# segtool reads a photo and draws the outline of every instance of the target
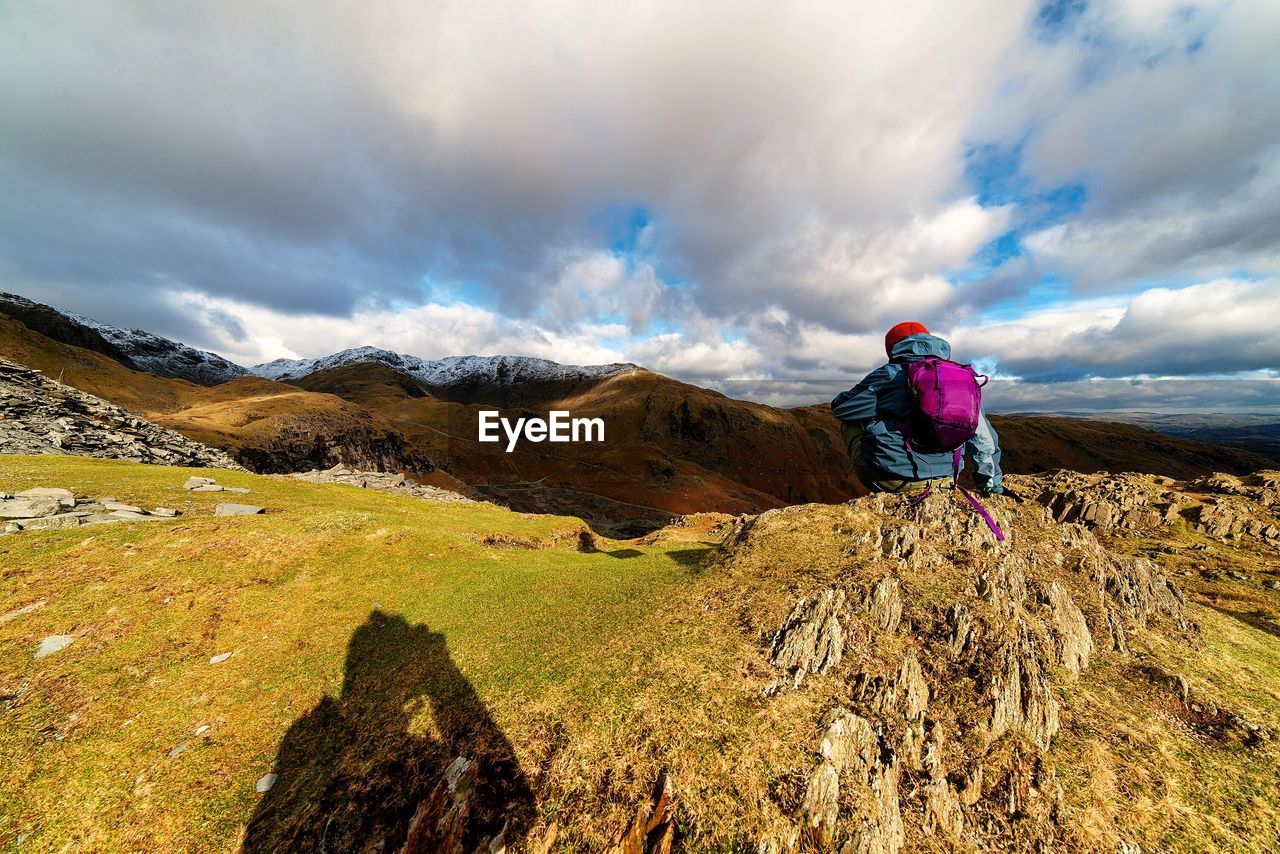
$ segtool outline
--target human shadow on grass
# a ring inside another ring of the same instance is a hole
[[[399,850],[416,811],[423,800],[441,793],[447,767],[459,755],[477,762],[477,777],[463,841],[465,851],[500,833],[508,846],[520,840],[534,815],[534,794],[511,745],[468,680],[455,665],[442,634],[375,609],[349,640],[342,691],[337,699],[327,696],[292,725],[281,741],[273,770],[277,780],[260,802],[245,831],[242,852]],[[435,725],[425,733],[409,731],[416,714],[429,709]]]

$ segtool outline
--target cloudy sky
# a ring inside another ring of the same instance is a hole
[[[886,326],[913,318],[950,337],[959,355],[1008,380],[1006,403],[1134,406],[1280,407],[1280,3],[1275,0],[1017,0],[850,2],[379,2],[0,2],[0,287],[121,326],[142,327],[248,364],[372,344],[429,358],[466,353],[524,353],[572,363],[624,361],[770,403],[816,403],[878,364]]]

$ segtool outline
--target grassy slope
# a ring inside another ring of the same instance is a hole
[[[665,741],[663,761],[723,766],[717,745],[685,738],[728,721],[752,729],[744,710],[725,707],[733,688],[716,690],[722,700],[705,704],[701,690],[727,678],[735,635],[709,621],[677,628],[661,615],[676,590],[689,584],[705,544],[678,541],[591,554],[576,552],[577,520],[524,516],[485,505],[432,504],[345,488],[222,472],[220,482],[251,487],[250,499],[271,508],[265,517],[216,518],[199,514],[218,499],[179,488],[189,471],[88,459],[4,457],[0,490],[50,484],[195,512],[174,522],[128,524],[0,538],[0,614],[43,599],[41,610],[0,623],[0,693],[8,697],[0,733],[0,845],[27,833],[35,849],[165,847],[230,851],[255,805],[254,782],[268,770],[284,731],[323,698],[340,694],[348,641],[375,609],[443,634],[453,661],[513,744],[523,767],[575,762],[581,792],[564,785],[560,801],[603,816],[621,805],[596,801],[600,774],[611,774],[616,795],[640,797],[658,767],[632,766],[663,721],[679,721],[686,734]],[[71,647],[47,659],[31,660],[40,638],[62,632],[77,638]],[[668,669],[661,649],[680,634],[701,656]],[[550,756],[548,733],[564,733],[575,747]],[[413,727],[441,726],[419,707]],[[210,656],[235,650],[230,661],[212,666]],[[726,791],[707,795],[708,804],[734,796]],[[504,544],[484,544],[496,532]]]
[[[670,768],[681,800],[681,825],[690,849],[725,848],[762,830],[809,767],[818,718],[837,697],[831,680],[764,702],[762,657],[735,604],[749,597],[775,603],[755,617],[767,630],[823,572],[841,574],[846,543],[801,529],[748,567],[703,572],[706,529],[668,532],[648,544],[603,542],[596,554],[576,551],[581,524],[566,518],[524,516],[485,505],[428,504],[391,495],[242,474],[216,473],[221,482],[255,490],[247,499],[272,509],[263,517],[215,518],[203,514],[220,496],[187,493],[179,485],[191,471],[72,457],[2,457],[0,490],[46,485],[191,511],[180,520],[0,537],[0,617],[39,600],[45,607],[0,623],[0,848],[29,833],[26,850],[232,850],[258,802],[253,783],[270,769],[282,739],[347,691],[349,643],[389,625],[439,633],[448,651],[447,679],[469,684],[529,777],[553,781],[538,809],[559,824],[567,849],[601,848],[620,832],[661,765]],[[1063,730],[1053,746],[1073,847],[1114,850],[1117,836],[1167,850],[1266,850],[1280,840],[1276,745],[1247,748],[1200,731],[1133,663],[1101,654],[1076,682],[1063,681]],[[1280,576],[1271,553],[1214,543],[1183,527],[1150,539],[1115,539],[1112,548],[1156,557],[1183,586],[1203,634],[1195,649],[1145,633],[1136,649],[1145,661],[1188,676],[1194,691],[1271,728],[1280,728],[1280,672],[1274,653],[1280,628],[1280,595],[1259,583]],[[341,772],[357,779],[408,731],[447,738],[457,724],[429,701],[459,689],[413,667],[396,642],[413,634],[402,630],[384,645],[360,646],[363,692],[384,698],[364,711],[357,741],[340,759]],[[41,637],[71,633],[76,643],[52,657],[31,660]],[[1200,572],[1202,567],[1250,574],[1248,583]],[[230,650],[235,657],[215,666],[208,658]]]
[[[1280,846],[1280,800],[1274,784],[1280,772],[1280,755],[1274,741],[1253,749],[1213,738],[1200,721],[1189,719],[1168,694],[1132,666],[1118,666],[1104,661],[1089,670],[1064,698],[1064,730],[1059,739],[1060,748],[1082,759],[1059,767],[1067,793],[1065,811],[1081,830],[1078,843],[1089,848],[1107,838],[1106,827],[1118,827],[1149,850],[1188,851],[1232,850],[1271,851]],[[1200,642],[1190,651],[1148,633],[1134,649],[1138,660],[1186,676],[1193,695],[1233,709],[1274,730],[1280,728],[1280,666],[1276,653],[1280,629],[1280,595],[1261,586],[1264,579],[1280,580],[1280,567],[1274,551],[1246,541],[1227,546],[1181,524],[1149,537],[1112,537],[1105,541],[1117,553],[1153,558],[1185,591],[1190,616],[1200,625]],[[1250,579],[1243,582],[1217,576],[1232,570]]]

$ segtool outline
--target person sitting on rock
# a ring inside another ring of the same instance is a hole
[[[913,399],[905,365],[932,357],[950,361],[951,347],[947,341],[932,334],[919,322],[903,322],[891,327],[884,339],[889,362],[873,371],[851,389],[838,395],[831,403],[833,414],[842,422],[842,434],[857,477],[870,491],[900,493],[952,486],[956,464],[952,452],[931,453],[912,447],[904,431],[912,416]],[[981,409],[975,434],[962,446],[974,463],[974,483],[984,495],[1003,493],[998,437]]]

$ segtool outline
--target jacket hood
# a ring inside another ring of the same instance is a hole
[[[951,346],[945,339],[929,334],[917,334],[906,337],[893,347],[890,354],[890,362],[910,362],[931,356],[951,360]]]

